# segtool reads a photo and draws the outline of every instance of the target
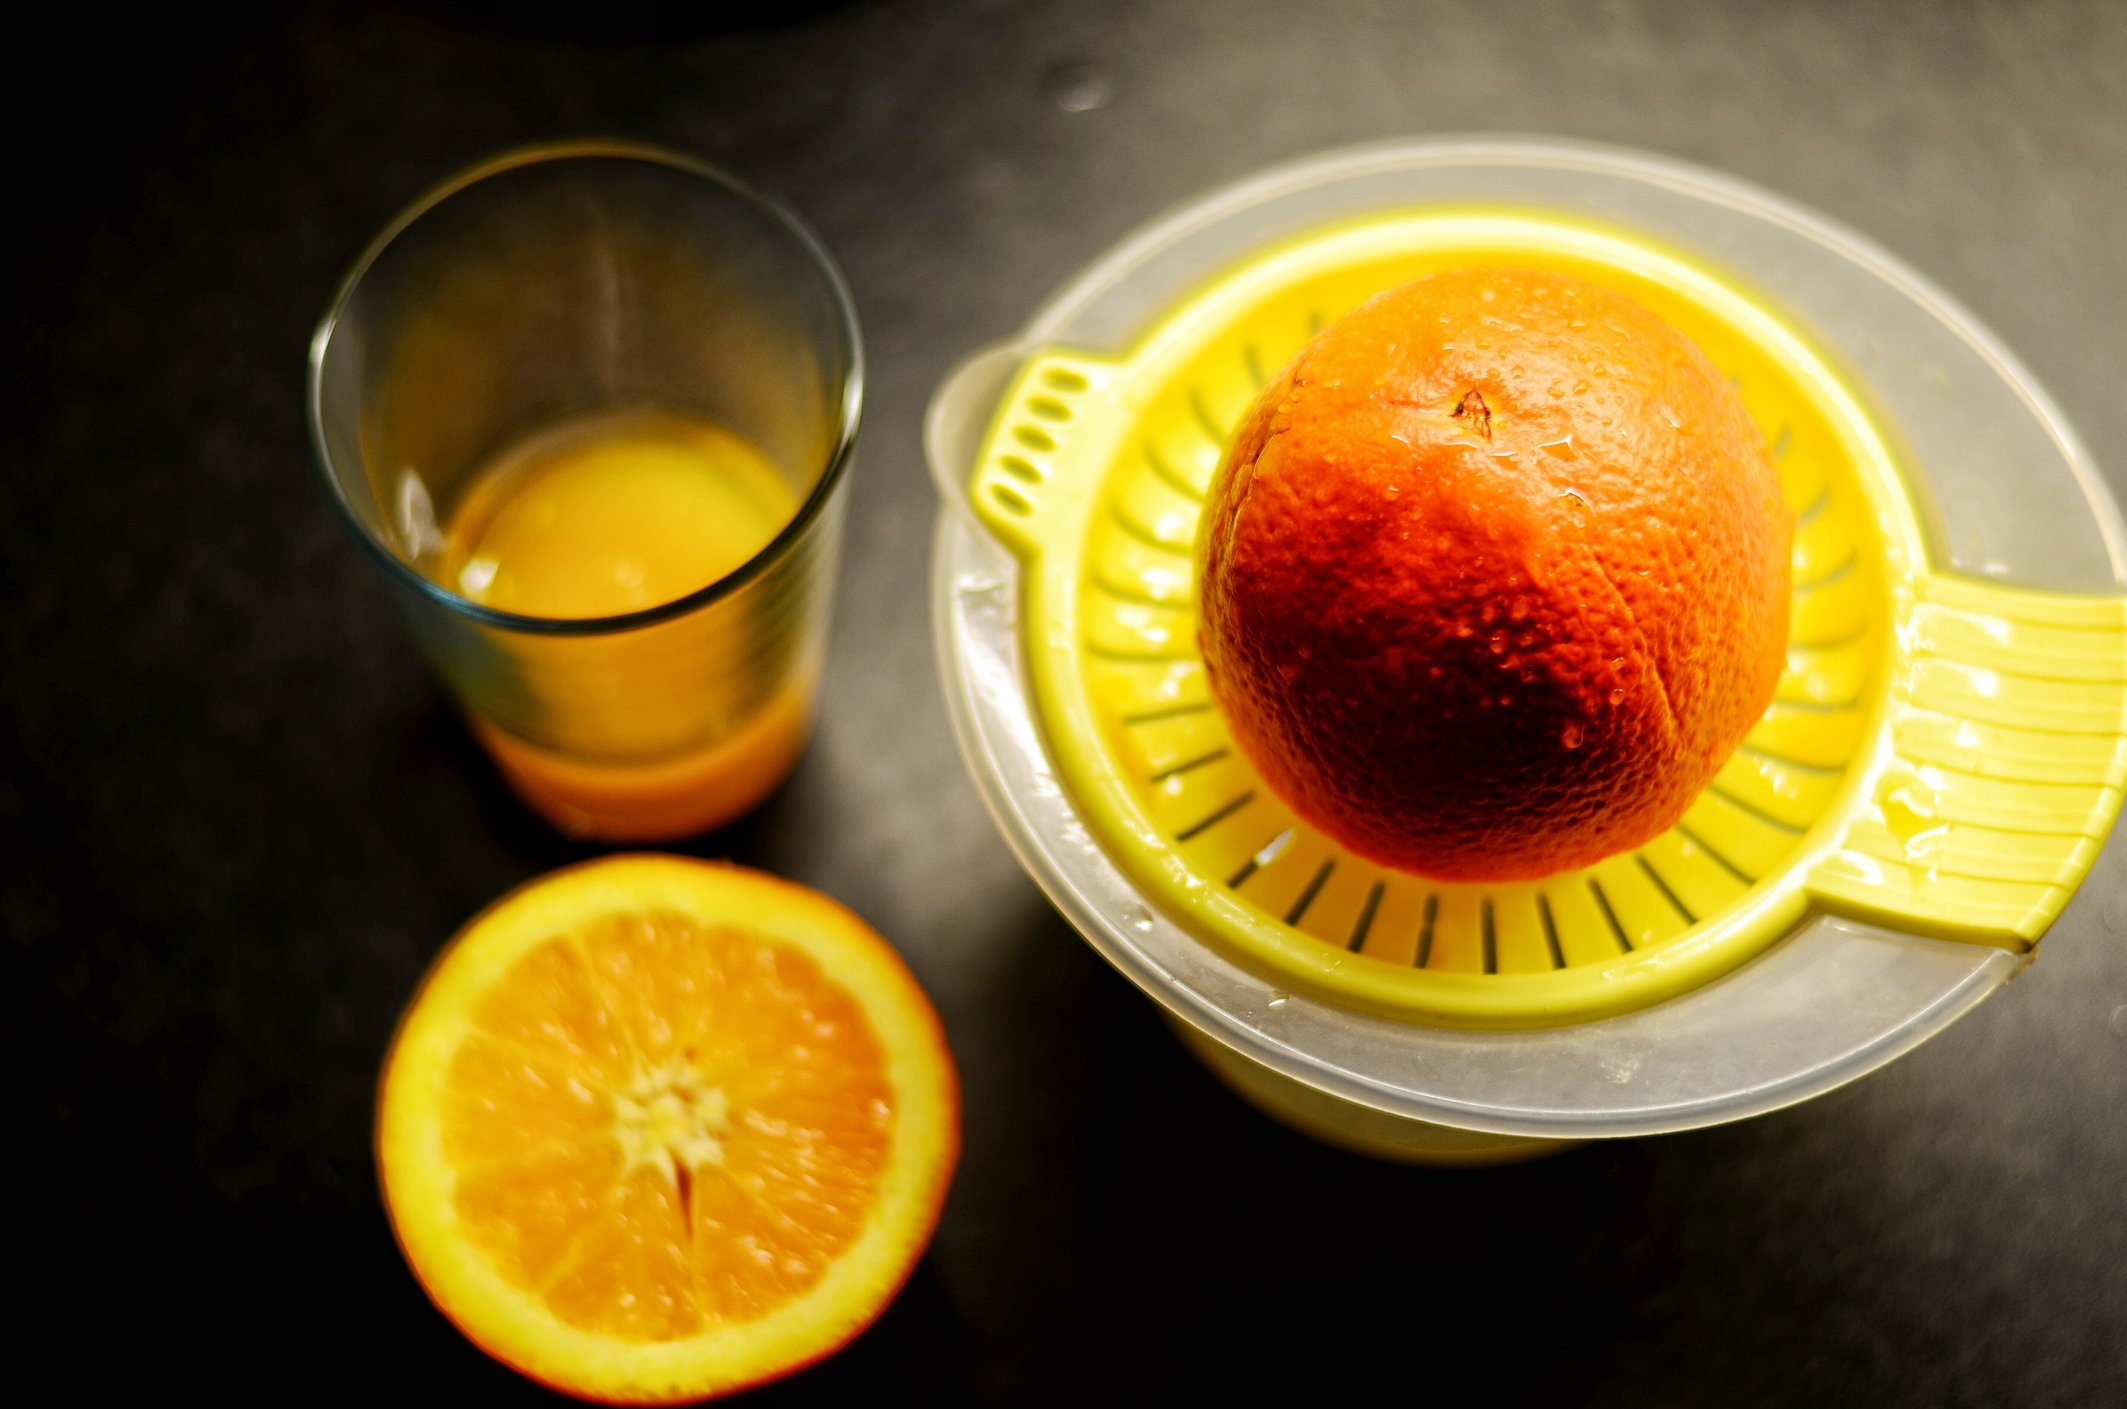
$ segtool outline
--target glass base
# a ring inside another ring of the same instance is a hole
[[[665,842],[694,835],[732,822],[762,802],[792,771],[811,732],[811,690],[792,687],[775,696],[739,730],[708,749],[649,764],[620,765],[588,761],[541,749],[513,737],[475,716],[468,723],[511,786],[531,808],[569,836],[625,843]]]

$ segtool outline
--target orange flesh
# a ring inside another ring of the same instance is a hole
[[[464,1234],[508,1281],[535,1293],[563,1323],[626,1341],[661,1342],[756,1319],[805,1292],[860,1234],[873,1203],[892,1139],[894,1104],[881,1043],[856,1001],[799,951],[732,926],[711,926],[671,913],[614,916],[534,947],[501,976],[474,1011],[474,1027],[450,1063],[444,1107],[444,1155],[458,1175],[453,1202]]]

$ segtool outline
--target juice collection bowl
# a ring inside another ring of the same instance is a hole
[[[1191,1049],[1236,1090],[1279,1118],[1330,1141],[1394,1158],[1498,1160],[1570,1140],[1684,1129],[1769,1111],[1857,1078],[1939,1031],[2020,970],[2089,869],[2118,810],[2127,761],[2127,534],[2088,457],[2039,387],[1972,318],[1888,255],[1816,216],[1723,177],[1642,155],[1548,142],[1467,139],[1395,143],[1305,159],[1211,194],[1133,235],[1049,300],[1014,341],[968,358],[933,399],[926,443],[943,498],[934,547],[933,613],[947,697],[970,770],[1025,868],[1087,939],[1161,1006]],[[1763,720],[1676,827],[1638,850],[1531,884],[1450,886],[1369,865],[1296,819],[1231,746],[1196,655],[1192,547],[1203,496],[1231,429],[1256,392],[1317,328],[1371,294],[1437,268],[1488,261],[1552,267],[1620,287],[1688,333],[1736,384],[1769,442],[1797,523],[1787,671]]]

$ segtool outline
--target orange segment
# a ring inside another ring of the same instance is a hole
[[[607,1137],[611,1125],[610,1098],[564,1064],[544,1061],[473,1031],[458,1048],[449,1067],[443,1130],[445,1157],[455,1169],[466,1170],[497,1160],[518,1161],[528,1152],[584,1152]]]
[[[582,955],[574,945],[557,940],[535,947],[514,965],[507,980],[483,998],[474,1014],[475,1024],[485,1032],[513,1043],[535,1055],[566,1061],[581,1073],[614,1080],[626,1071],[628,1052],[615,1015],[601,1003]]]
[[[617,1146],[602,1144],[462,1171],[454,1195],[454,1208],[468,1239],[480,1247],[506,1279],[521,1286],[542,1286],[558,1275],[589,1225],[603,1218],[622,1169]]]
[[[930,1235],[957,1150],[957,1083],[932,1010],[891,949],[854,916],[814,892],[737,868],[659,857],[622,857],[563,871],[516,892],[470,924],[446,949],[408,1013],[386,1066],[379,1106],[379,1154],[387,1201],[406,1257],[436,1302],[477,1344],[555,1388],[611,1402],[666,1402],[707,1397],[773,1378],[828,1354],[871,1322],[898,1288]]]
[[[542,1299],[565,1323],[623,1341],[667,1342],[694,1334],[704,1324],[694,1291],[695,1267],[688,1234],[684,1195],[673,1179],[654,1164],[636,1164],[618,1181],[600,1215],[579,1227],[576,1254],[558,1278],[542,1291]]]

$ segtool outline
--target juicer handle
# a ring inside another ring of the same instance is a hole
[[[1101,461],[1123,419],[1112,392],[1128,376],[1126,365],[1088,354],[1004,344],[973,354],[949,374],[932,401],[926,424],[926,449],[943,494],[968,503],[983,524],[1022,559],[1039,555],[1044,529],[1066,505],[1089,495],[1100,478]]]
[[[2088,871],[2120,809],[2127,773],[2127,597],[2078,595],[2012,587],[1977,579],[1931,573],[1899,605],[1887,716],[1888,756],[1837,846],[1814,867],[1809,886],[1822,905],[1933,936],[2027,950],[2046,931]]]
[[[970,487],[969,479],[1000,400],[1015,373],[1038,349],[1022,342],[987,345],[965,356],[943,377],[926,410],[923,432],[925,454],[937,490],[945,502],[967,506]]]

